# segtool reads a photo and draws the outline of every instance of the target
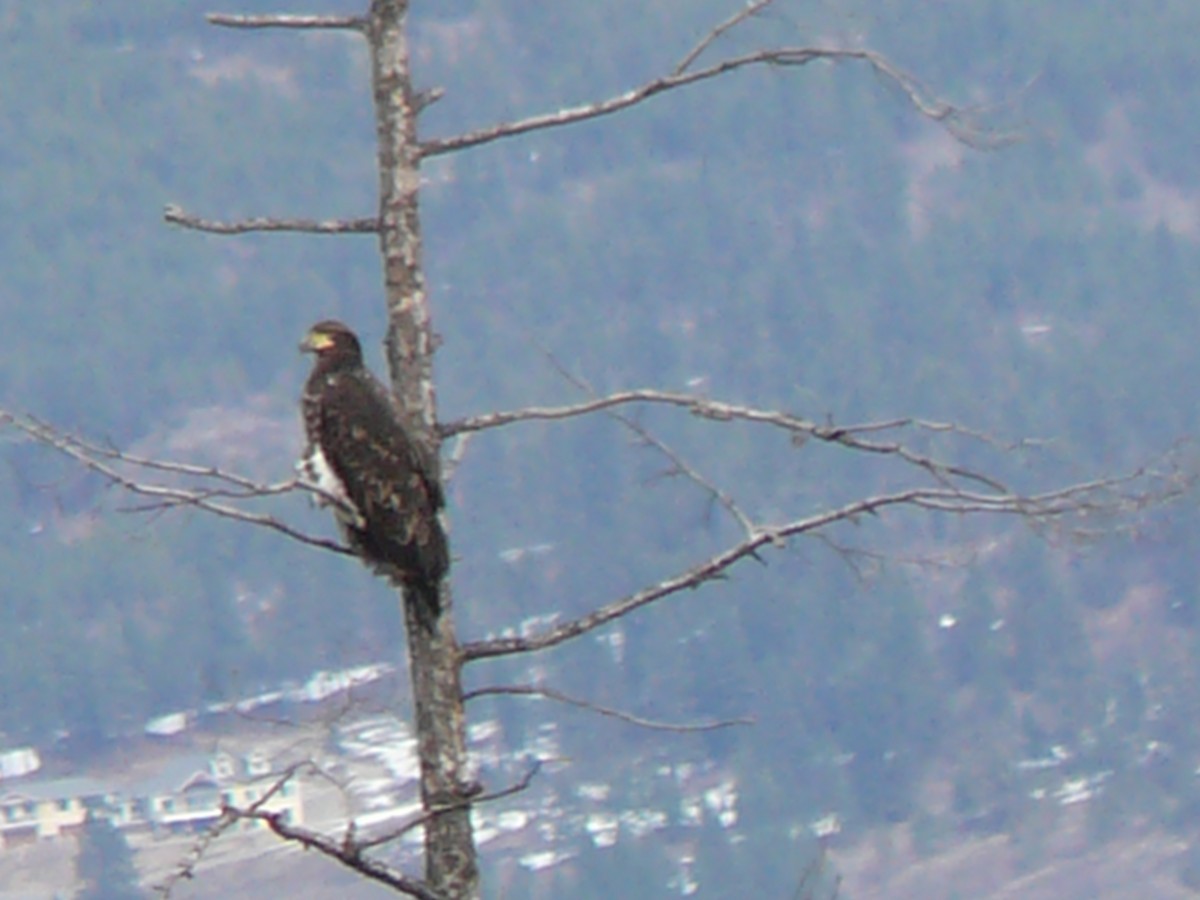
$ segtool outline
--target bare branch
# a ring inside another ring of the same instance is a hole
[[[913,488],[867,497],[771,528],[758,530],[754,535],[729,547],[681,573],[605,605],[584,616],[530,636],[488,639],[465,644],[462,649],[464,661],[540,651],[571,640],[661,599],[722,577],[737,563],[769,544],[780,545],[788,538],[822,529],[839,522],[854,522],[865,515],[880,513],[894,507],[922,509],[954,514],[987,513],[1019,516],[1030,522],[1048,522],[1074,517],[1111,514],[1120,510],[1139,509],[1152,502],[1179,495],[1184,486],[1170,482],[1163,494],[1139,493],[1120,494],[1118,488],[1151,475],[1141,470],[1123,478],[1093,481],[1035,495],[1026,496],[997,492],[975,492],[952,488]]]
[[[712,731],[730,727],[755,725],[755,719],[746,717],[698,723],[674,724],[650,719],[574,697],[554,689],[528,685],[504,685],[479,688],[466,692],[463,698],[465,702],[480,696],[497,695],[531,696],[554,700],[626,722],[643,728],[681,733]]]
[[[772,532],[762,531],[732,546],[680,574],[601,607],[585,616],[548,629],[539,635],[484,640],[465,644],[462,649],[464,661],[540,650],[555,646],[624,616],[641,607],[687,589],[694,589],[707,582],[719,578],[737,562],[753,554],[760,548],[785,537],[816,529],[842,519],[849,519],[890,505],[911,502],[919,492],[907,491],[900,494],[872,498],[791,523]]]
[[[293,841],[331,857],[364,876],[387,885],[402,893],[427,900],[439,900],[439,895],[430,890],[424,882],[409,877],[388,864],[363,856],[364,847],[355,840],[354,822],[350,823],[343,838],[339,841],[302,827],[290,825],[281,813],[269,811],[265,807],[302,768],[310,768],[317,774],[328,779],[328,774],[309,761],[292,764],[263,795],[246,808],[225,806],[222,810],[221,818],[196,846],[178,872],[169,879],[165,894],[169,894],[170,888],[182,878],[193,878],[196,863],[212,841],[236,822],[249,819],[263,821],[278,836],[286,840]]]
[[[226,806],[222,808],[219,818],[199,838],[173,872],[161,882],[152,886],[153,892],[168,899],[180,881],[194,879],[196,869],[213,842],[232,827],[238,820],[258,812],[280,792],[302,769],[308,767],[317,768],[309,761],[295,763],[276,776],[273,784],[244,811]]]
[[[973,111],[952,105],[933,96],[912,76],[897,67],[881,54],[865,49],[793,48],[761,50],[726,59],[704,68],[679,71],[649,81],[633,89],[609,98],[519,120],[490,126],[455,136],[424,141],[421,146],[422,156],[427,158],[478,146],[501,139],[590,120],[628,109],[662,93],[753,66],[799,67],[820,60],[835,62],[856,61],[866,63],[887,82],[897,87],[920,114],[942,125],[959,140],[973,147],[992,148],[1017,141],[1019,135],[1006,132],[991,132],[976,126],[971,120]]]
[[[439,434],[444,438],[468,432],[482,431],[524,421],[567,419],[621,405],[642,402],[672,403],[690,409],[705,402],[701,398],[690,395],[648,389],[624,391],[571,405],[551,407],[527,407],[517,410],[488,413],[439,424]]]
[[[365,29],[366,21],[363,17],[351,16],[272,14],[255,15],[211,13],[206,15],[206,21],[215,26],[242,29],[259,29],[272,28],[305,29],[349,30],[361,31]]]
[[[285,482],[278,485],[264,485],[250,478],[226,471],[210,465],[144,457],[121,450],[112,445],[102,446],[72,435],[69,440],[80,449],[94,456],[146,469],[202,479],[209,479],[244,488],[246,492],[261,495],[284,492],[295,489],[296,481]],[[29,422],[49,431],[54,430],[45,423],[31,418]]]
[[[490,413],[441,423],[439,432],[443,438],[466,432],[482,431],[524,421],[568,419],[617,406],[638,403],[655,403],[681,407],[699,417],[722,421],[737,419],[772,425],[825,440],[840,440],[845,437],[914,427],[938,433],[956,433],[1009,450],[1039,443],[1028,439],[1016,443],[1002,442],[985,433],[966,428],[958,424],[906,417],[842,426],[822,425],[791,414],[717,401],[691,394],[653,389],[631,389],[573,404],[551,407],[528,407],[516,410]]]
[[[367,851],[390,842],[448,812],[509,797],[528,789],[542,764],[537,760],[517,782],[503,789],[437,806],[411,818],[399,827],[367,839],[359,839],[355,822],[350,821],[339,839],[288,823],[282,814],[263,808],[301,768],[312,763],[298,763],[287,770],[262,797],[246,808],[225,806],[220,818],[198,842],[175,873],[155,889],[166,897],[180,880],[193,878],[197,864],[213,841],[239,820],[261,820],[280,838],[300,844],[332,858],[369,879],[385,884],[402,893],[427,900],[439,900],[439,896],[422,881],[410,877],[394,867],[367,855]]]
[[[363,847],[354,837],[353,828],[349,829],[341,841],[303,827],[290,824],[284,818],[282,814],[252,807],[245,810],[229,809],[235,820],[250,819],[262,821],[279,837],[296,843],[334,859],[368,879],[384,884],[401,893],[424,900],[442,900],[440,895],[431,890],[424,882],[406,875],[398,869],[363,853]]]
[[[152,886],[150,890],[164,898],[169,898],[177,884],[181,881],[195,879],[196,870],[212,843],[236,823],[237,819],[226,810],[223,810],[217,821],[207,829],[191,847],[184,859],[180,861],[175,870],[161,882]]]
[[[536,759],[519,781],[506,788],[490,793],[483,793],[476,796],[437,806],[419,814],[395,829],[390,829],[385,833],[370,838],[357,841],[357,849],[361,852],[396,840],[440,815],[450,811],[496,801],[526,791],[541,768],[541,762]]]
[[[342,554],[353,555],[352,551],[335,541],[308,534],[270,515],[251,511],[218,500],[225,499],[252,499],[298,491],[304,491],[326,496],[315,487],[297,479],[275,484],[259,484],[241,476],[226,473],[219,469],[126,456],[120,451],[100,448],[59,431],[44,423],[0,410],[0,426],[10,425],[34,440],[58,451],[104,479],[134,495],[150,498],[150,502],[134,510],[148,511],[182,507],[197,508],[223,517],[273,530],[303,543]],[[121,463],[183,474],[192,474],[226,481],[235,486],[236,490],[209,487],[187,488],[139,481],[119,469]]]
[[[745,8],[732,15],[709,31],[682,59],[671,73],[678,76],[684,72],[716,41],[726,33],[759,13],[774,2],[774,0],[756,0],[748,3]]]
[[[260,217],[230,222],[225,222],[205,219],[186,212],[177,205],[169,204],[164,208],[164,219],[169,223],[190,229],[221,235],[236,235],[254,232],[290,232],[320,234],[378,234],[379,224],[377,217],[344,220],[340,219],[317,220],[313,219],[285,219],[273,217]]]
[[[557,407],[530,407],[513,411],[493,413],[446,423],[441,426],[441,435],[446,436],[499,427],[521,421],[567,419],[628,404],[645,403],[680,407],[699,417],[720,421],[738,420],[772,426],[789,432],[797,442],[809,439],[836,444],[867,453],[895,456],[927,472],[944,485],[948,479],[962,479],[996,491],[1008,492],[1004,485],[984,474],[913,451],[897,441],[868,440],[861,435],[917,429],[940,433],[953,433],[1009,449],[1029,444],[1005,445],[979,432],[969,430],[955,424],[909,418],[842,426],[819,424],[791,414],[715,401],[689,394],[648,389],[621,391],[581,403]]]

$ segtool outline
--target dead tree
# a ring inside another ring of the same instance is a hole
[[[211,24],[236,29],[338,29],[362,36],[369,51],[378,151],[378,210],[360,219],[327,221],[263,218],[232,222],[212,220],[169,206],[164,217],[174,225],[219,234],[272,231],[318,234],[376,234],[383,262],[387,357],[392,386],[401,404],[422,423],[432,444],[456,437],[460,450],[469,436],[524,421],[565,419],[599,413],[614,415],[670,461],[673,471],[692,480],[740,525],[740,537],[720,552],[658,582],[533,635],[458,643],[448,584],[442,587],[441,616],[434,632],[415,627],[409,606],[408,646],[421,768],[422,813],[401,827],[378,835],[359,835],[351,824],[342,836],[324,836],[291,825],[260,808],[227,809],[220,828],[245,817],[262,819],[281,836],[328,855],[364,875],[414,897],[465,900],[481,896],[480,878],[469,813],[473,805],[524,788],[533,772],[517,784],[488,795],[470,779],[465,743],[463,667],[472,661],[537,651],[567,642],[649,605],[700,586],[800,535],[820,533],[834,524],[900,509],[918,509],[937,514],[1002,514],[1044,524],[1119,512],[1160,500],[1181,488],[1173,478],[1151,470],[1024,495],[990,474],[914,448],[931,432],[975,442],[983,437],[957,425],[904,418],[845,425],[818,422],[782,412],[647,388],[591,397],[573,405],[489,413],[451,422],[437,420],[432,363],[434,343],[422,264],[420,177],[423,161],[517,136],[619,113],[661,95],[748,68],[798,68],[817,61],[863,65],[897,89],[918,114],[941,124],[960,140],[973,145],[1000,145],[1012,136],[982,128],[970,111],[938,100],[882,55],[863,49],[779,46],[721,58],[716,52],[723,37],[769,7],[774,0],[755,0],[713,28],[665,74],[611,97],[447,137],[422,137],[418,125],[421,112],[439,93],[418,90],[410,68],[406,0],[373,0],[361,16],[210,15]],[[716,425],[735,421],[786,434],[798,446],[818,441],[848,453],[898,462],[910,478],[905,485],[775,524],[758,521],[723,487],[713,483],[621,410],[644,405],[671,407]],[[140,458],[57,430],[37,420],[0,410],[0,425],[17,428],[146,501],[144,509],[190,507],[271,529],[320,549],[345,553],[345,547],[260,511],[263,498],[313,488],[291,478],[269,485],[209,466]],[[372,850],[415,828],[424,828],[425,871],[421,879],[401,872],[373,856]],[[500,686],[479,693],[534,694],[581,703],[545,688]]]

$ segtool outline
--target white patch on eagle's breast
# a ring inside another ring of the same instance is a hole
[[[342,481],[329,463],[318,444],[310,444],[300,464],[302,476],[308,483],[318,488],[324,496],[318,495],[317,503],[323,506],[330,505],[334,507],[335,514],[346,523],[360,529],[365,526],[364,520],[354,507]]]

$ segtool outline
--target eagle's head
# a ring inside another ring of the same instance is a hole
[[[357,365],[362,365],[362,352],[360,343],[353,331],[344,324],[335,320],[324,320],[313,325],[300,345],[300,351],[313,353],[317,356],[318,364],[326,368]]]

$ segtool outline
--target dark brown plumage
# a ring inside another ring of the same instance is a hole
[[[438,586],[449,565],[447,543],[437,512],[444,504],[438,476],[436,456],[416,438],[386,388],[364,367],[360,343],[354,333],[341,322],[326,320],[313,325],[300,349],[316,354],[316,362],[304,388],[301,408],[308,444],[300,467],[308,480],[322,489],[323,503],[332,507],[346,543],[372,569],[414,593],[421,619],[431,625],[438,615]]]

